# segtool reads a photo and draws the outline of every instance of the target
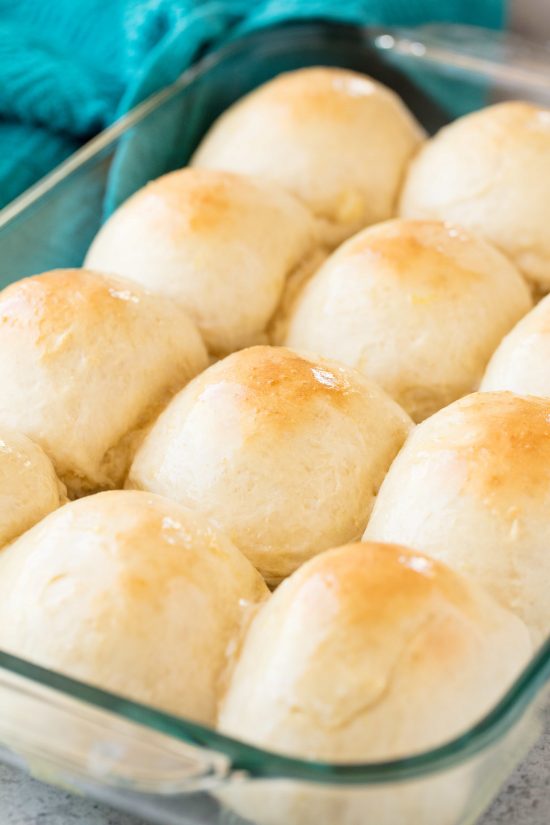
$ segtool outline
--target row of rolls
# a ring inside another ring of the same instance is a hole
[[[153,181],[123,204],[98,232],[82,269],[51,271],[12,283],[0,296],[0,648],[95,685],[209,725],[251,743],[291,756],[348,763],[407,756],[437,745],[463,731],[493,706],[550,631],[547,585],[550,568],[550,297],[539,299],[550,287],[550,111],[520,101],[496,105],[458,120],[429,139],[394,93],[367,77],[340,69],[312,68],[277,77],[229,109],[209,131],[188,167]]]

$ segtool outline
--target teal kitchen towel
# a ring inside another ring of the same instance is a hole
[[[217,0],[43,0],[0,0],[0,206],[5,205],[105,126],[138,102],[173,80],[195,60],[198,54],[216,47],[235,35],[263,27],[304,19],[324,19],[350,23],[410,25],[434,21],[451,21],[499,28],[504,24],[504,0],[325,0]]]

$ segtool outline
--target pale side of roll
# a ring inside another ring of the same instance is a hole
[[[262,579],[232,543],[197,514],[155,495],[133,491],[108,491],[69,503],[46,518],[0,553],[0,649],[126,697],[206,723],[213,723],[230,656],[250,610],[269,594]]]
[[[57,479],[52,463],[41,448],[20,432],[0,425],[0,547],[28,529],[66,501],[64,485]]]
[[[340,361],[358,369],[378,382],[417,422],[478,387],[488,360],[503,336],[532,305],[528,288],[518,271],[501,253],[478,237],[456,226],[436,221],[393,220],[368,228],[349,240],[329,258],[302,291],[290,316],[285,342],[289,346],[308,350]]]
[[[217,524],[269,580],[280,580],[315,553],[343,541],[358,539],[362,534],[381,481],[411,426],[410,418],[379,388],[356,371],[334,362],[308,357],[284,348],[254,347],[234,354],[212,366],[175,397],[151,429],[135,457],[127,484],[171,497],[198,509]]]
[[[547,292],[550,288],[550,235],[547,230],[550,214],[550,110],[531,103],[517,101],[497,104],[461,118],[444,128],[428,141],[411,164],[401,197],[400,214],[405,217],[450,220],[478,233],[493,243],[510,258],[538,291]]]
[[[366,225],[387,219],[395,213],[397,196],[407,164],[422,142],[425,133],[397,95],[390,89],[362,74],[339,68],[316,67],[303,69],[278,76],[233,105],[213,125],[190,162],[196,167],[213,168],[258,175],[282,185],[301,199],[317,217],[323,237],[328,245],[334,246]]]
[[[306,208],[295,198],[275,184],[251,177],[212,170],[186,168],[166,175],[148,184],[122,205],[101,229],[90,247],[85,264],[91,268],[124,276],[155,292],[177,301],[186,309],[197,324],[210,351],[218,356],[249,345],[266,341],[266,331],[283,297],[287,282],[300,279],[319,263],[322,255],[313,219]]]
[[[500,603],[519,615],[529,627],[535,642],[541,642],[550,630],[550,603],[548,597],[550,567],[550,400],[503,393],[472,394],[442,410],[416,428],[385,478],[365,535],[369,540],[401,542],[418,548],[484,585]]]
[[[482,588],[421,553],[398,546],[366,543],[350,545],[322,553],[308,562],[281,585],[253,619],[221,706],[218,724],[222,732],[271,751],[312,760],[346,763],[362,763],[408,756],[441,744],[462,733],[494,705],[530,657],[531,646],[527,629],[518,618],[498,605]],[[425,825],[451,825],[468,795],[472,778],[468,764],[423,781],[357,788],[269,782],[228,786],[220,795],[228,806],[261,825],[357,825],[368,820],[381,825],[416,822]]]
[[[550,295],[538,303],[512,330],[503,340],[490,360],[480,387],[484,391],[508,390],[521,395],[530,395],[550,397]]]
[[[76,268],[48,272],[13,283],[0,293],[0,425],[19,429],[43,448],[72,497],[122,484],[132,452],[132,438],[159,412],[173,394],[208,364],[207,352],[196,328],[184,311],[169,300],[151,294],[124,280]]]

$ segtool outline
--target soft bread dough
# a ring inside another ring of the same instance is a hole
[[[450,220],[478,233],[493,243],[510,258],[538,291],[547,292],[550,288],[550,234],[548,230],[550,215],[550,110],[531,103],[515,101],[494,105],[460,118],[444,128],[427,142],[411,164],[401,198],[400,214],[405,217]]]
[[[550,569],[550,400],[503,393],[473,393],[442,410],[416,428],[393,464],[382,486],[364,537],[372,540],[401,542],[418,548],[484,585],[500,603],[519,615],[529,627],[535,642],[541,642],[550,630],[550,602],[548,598]]]
[[[31,527],[66,500],[64,485],[57,479],[52,463],[41,448],[20,432],[4,427],[0,427],[0,547]]]
[[[317,217],[323,240],[333,247],[366,225],[387,219],[395,213],[397,196],[408,161],[421,144],[425,133],[398,96],[387,87],[360,73],[338,68],[315,67],[282,74],[234,104],[215,122],[200,145],[191,162],[193,166],[253,174],[282,185],[301,199]]]
[[[442,407],[477,388],[488,360],[503,336],[532,305],[529,290],[518,271],[500,252],[479,238],[455,226],[435,221],[394,220],[368,228],[349,240],[328,259],[301,292],[290,315],[285,342],[288,346],[311,351],[321,356],[333,358],[358,369],[377,382],[418,422]]]
[[[240,552],[201,516],[159,496],[133,491],[108,491],[70,503],[57,510],[0,553],[0,648],[78,679],[163,710],[212,724],[230,653],[253,606],[269,594],[262,579]]]
[[[254,347],[232,355],[212,366],[175,397],[151,429],[135,457],[127,484],[171,497],[196,508],[215,521],[269,580],[279,580],[316,552],[343,541],[359,538],[366,524],[378,487],[411,426],[410,419],[383,391],[359,373],[335,362],[307,357],[284,348]]]
[[[72,497],[122,484],[133,449],[132,436],[156,415],[174,393],[208,364],[207,352],[197,330],[181,308],[124,280],[80,269],[56,270],[15,282],[0,292],[0,425],[19,429],[44,449]]]
[[[547,296],[517,324],[503,340],[491,358],[480,387],[484,391],[508,390],[521,395],[532,395],[550,397],[550,296]]]
[[[288,193],[271,182],[218,171],[186,168],[161,177],[140,190],[119,208],[97,235],[86,257],[86,265],[92,268],[125,276],[153,291],[178,301],[196,322],[210,351],[218,356],[252,344],[266,341],[266,331],[284,295],[286,285],[305,278],[322,259],[314,223],[307,209]]]

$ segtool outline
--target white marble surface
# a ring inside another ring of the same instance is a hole
[[[10,768],[0,765],[0,825],[78,825],[147,825],[143,821],[108,809],[101,805],[82,799],[52,788],[30,779],[23,774]],[[550,716],[545,735],[512,777],[478,825],[549,825],[550,821]],[[396,823],[396,825],[420,825],[420,823]]]

